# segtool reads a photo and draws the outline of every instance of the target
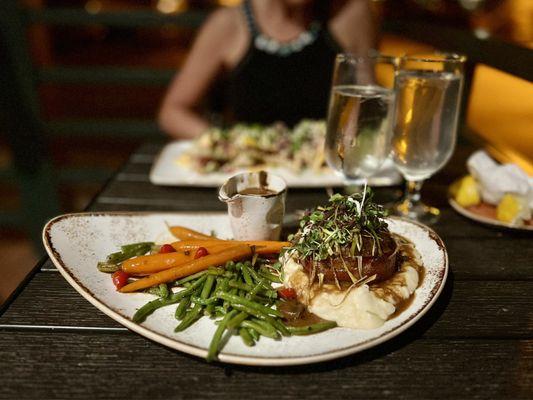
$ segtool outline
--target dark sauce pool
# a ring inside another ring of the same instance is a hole
[[[296,300],[284,300],[278,304],[277,308],[283,315],[286,325],[294,327],[300,327],[314,324],[327,321],[308,311],[307,308]]]

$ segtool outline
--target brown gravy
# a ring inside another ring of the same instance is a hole
[[[425,268],[420,263],[413,247],[410,241],[403,237],[395,234],[395,238],[400,245],[401,256],[403,259],[402,264],[408,261],[410,265],[417,270],[418,276],[418,286],[420,286],[424,279],[425,275]],[[372,284],[372,282],[368,285],[379,290],[383,295],[388,296],[394,299],[396,303],[396,309],[389,319],[396,317],[409,307],[413,303],[416,293],[411,294],[407,299],[402,299],[391,290],[392,289],[385,287],[393,281],[395,277],[393,277],[385,281]]]
[[[263,187],[251,187],[239,191],[239,194],[244,195],[255,196],[259,196],[263,197],[276,195],[278,193],[274,191]]]
[[[283,314],[285,325],[293,327],[301,327],[327,321],[308,311],[307,308],[296,300],[285,300],[279,303],[277,309]]]
[[[392,319],[398,316],[412,304],[416,295],[415,291],[410,297],[404,300],[395,306],[396,307],[395,312],[388,319]]]

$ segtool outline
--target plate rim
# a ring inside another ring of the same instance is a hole
[[[423,306],[418,313],[414,314],[402,324],[384,333],[377,338],[368,339],[367,341],[340,349],[313,355],[290,357],[262,357],[220,353],[219,362],[243,365],[258,366],[289,366],[315,363],[327,361],[343,357],[357,353],[378,345],[395,337],[414,325],[434,304],[442,292],[447,280],[449,269],[449,256],[443,241],[437,233],[431,228],[418,222],[398,217],[387,217],[398,221],[415,225],[428,232],[429,236],[443,251],[444,263],[436,289],[431,289],[431,298]],[[125,317],[97,298],[77,280],[64,264],[59,254],[51,243],[51,227],[58,222],[66,218],[93,216],[143,216],[169,214],[175,215],[186,214],[190,216],[191,212],[186,211],[174,212],[170,211],[166,212],[144,211],[139,212],[119,211],[88,211],[90,212],[70,213],[62,214],[53,218],[46,223],[42,232],[42,238],[44,246],[50,258],[62,276],[80,295],[105,314],[130,330],[148,339],[184,353],[203,358],[207,355],[207,350],[193,345],[181,342],[151,330]],[[202,213],[219,215],[226,214],[216,211]]]
[[[448,202],[453,209],[458,213],[466,218],[467,218],[476,222],[496,227],[504,228],[517,231],[529,232],[533,231],[533,226],[516,226],[497,220],[479,215],[470,211],[464,207],[459,204],[456,200],[449,196],[448,198]]]

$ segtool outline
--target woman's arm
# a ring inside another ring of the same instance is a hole
[[[227,53],[231,49],[236,31],[235,10],[229,9],[221,9],[214,12],[202,27],[186,61],[181,70],[174,78],[163,100],[158,117],[158,123],[161,129],[171,137],[179,139],[195,137],[209,127],[209,123],[194,110],[197,105],[217,76],[222,71]]]

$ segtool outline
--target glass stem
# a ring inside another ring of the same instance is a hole
[[[424,181],[420,180],[421,181],[414,181],[408,180],[406,184],[406,192],[404,201],[408,206],[409,209],[421,203],[421,191]]]

